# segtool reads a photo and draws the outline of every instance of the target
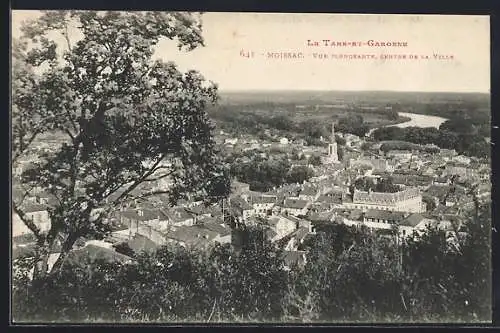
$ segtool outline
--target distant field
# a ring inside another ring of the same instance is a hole
[[[397,111],[439,116],[451,119],[457,112],[465,112],[473,118],[479,117],[483,119],[490,117],[491,110],[490,95],[485,93],[461,93],[405,92],[363,91],[358,92],[348,91],[258,91],[238,92],[220,91],[221,98],[220,103],[224,105],[273,104],[281,104],[311,106],[328,104],[353,106],[368,105],[374,107],[384,107],[388,105],[394,106]],[[332,107],[330,111],[334,112]]]
[[[468,102],[482,105],[489,109],[490,103],[490,95],[483,93],[454,93],[432,92],[402,92],[380,91],[246,91],[242,92],[232,91],[220,91],[221,103],[247,103],[258,102],[320,104],[349,102],[388,103],[400,103],[441,104],[459,102]]]

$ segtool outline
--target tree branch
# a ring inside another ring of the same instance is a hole
[[[72,50],[72,49],[69,37],[68,26],[66,21],[64,24],[64,30],[63,35],[66,41],[68,48],[69,52],[73,51]]]
[[[154,177],[155,178],[147,178],[142,181],[146,182],[151,182],[160,180],[169,176],[173,174],[174,173],[173,169],[172,171],[166,173],[162,175]]]
[[[41,133],[41,130],[37,129],[39,130],[34,131],[30,138],[23,144],[23,147],[20,146],[18,151],[13,154],[12,159],[12,164],[16,163],[18,159],[29,147],[36,137],[37,135]]]
[[[44,239],[41,233],[41,229],[26,215],[22,209],[18,207],[18,205],[13,202],[12,206],[15,213],[19,216],[21,220],[28,228],[34,235],[37,239],[38,240]]]
[[[132,192],[138,186],[146,179],[154,173],[164,157],[164,155],[161,155],[158,159],[149,170],[148,170],[140,177],[135,180],[118,198],[114,200],[112,205],[114,206],[124,198],[128,196],[130,192]]]

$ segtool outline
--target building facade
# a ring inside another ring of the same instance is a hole
[[[344,202],[345,208],[367,210],[373,209],[400,212],[421,213],[426,211],[425,205],[422,200],[422,196],[417,188],[408,188],[401,191],[393,193],[377,192],[367,191],[369,192],[355,190],[352,197],[352,202]]]

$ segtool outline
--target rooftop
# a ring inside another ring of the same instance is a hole
[[[306,186],[300,191],[299,195],[314,196],[318,193],[318,189],[314,186]]]
[[[273,195],[259,195],[261,196],[256,196],[252,197],[250,201],[254,204],[273,204],[277,202],[277,196]]]
[[[416,214],[412,214],[405,219],[400,223],[401,225],[414,227],[418,225],[423,219],[424,221],[424,216],[420,215],[422,214],[414,213]]]
[[[142,221],[149,221],[157,219],[165,218],[166,217],[160,210],[154,209],[156,210],[146,209],[137,209],[135,210],[128,210],[121,212],[121,215],[126,218],[133,220]]]
[[[298,209],[302,209],[306,208],[309,202],[307,200],[295,199],[289,198],[284,201],[283,207],[286,208]]]
[[[137,234],[132,238],[132,239],[127,242],[128,246],[136,253],[145,252],[153,252],[157,250],[160,246],[148,238],[144,236]]]
[[[131,257],[121,254],[109,248],[101,247],[93,244],[89,244],[84,247],[80,249],[71,251],[66,258],[67,262],[72,262],[85,263],[88,259],[92,262],[98,260],[103,260],[107,262],[119,262],[123,263],[133,261]]]
[[[22,208],[24,213],[31,213],[45,211],[47,210],[47,207],[48,206],[30,202],[25,202],[27,203],[24,203]]]
[[[402,191],[392,193],[378,192],[368,192],[356,190],[354,191],[353,202],[356,203],[366,203],[371,204],[375,203],[384,204],[390,204],[410,199],[416,197],[420,194],[418,188],[409,188]]]
[[[380,219],[386,221],[394,221],[392,222],[400,221],[404,219],[404,214],[400,212],[394,212],[382,210],[378,210],[372,209],[374,210],[368,210],[364,215],[365,218],[370,219]]]
[[[205,223],[201,225],[202,227],[211,231],[215,232],[221,236],[226,236],[230,234],[231,234],[231,230],[228,226],[214,222],[208,222],[210,223]]]
[[[208,240],[212,240],[213,238],[217,237],[218,233],[214,231],[196,225],[194,226],[181,226],[169,232],[166,236],[167,238],[172,239],[183,242],[187,244],[190,244],[194,242],[199,238],[204,238]]]
[[[187,212],[185,208],[181,207],[175,207],[163,212],[168,219],[173,222],[182,222],[194,218],[191,214]]]

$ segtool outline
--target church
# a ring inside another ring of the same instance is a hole
[[[330,143],[328,147],[328,155],[326,163],[331,164],[339,163],[338,156],[338,149],[335,136],[335,123],[332,123],[332,131],[331,136]]]

